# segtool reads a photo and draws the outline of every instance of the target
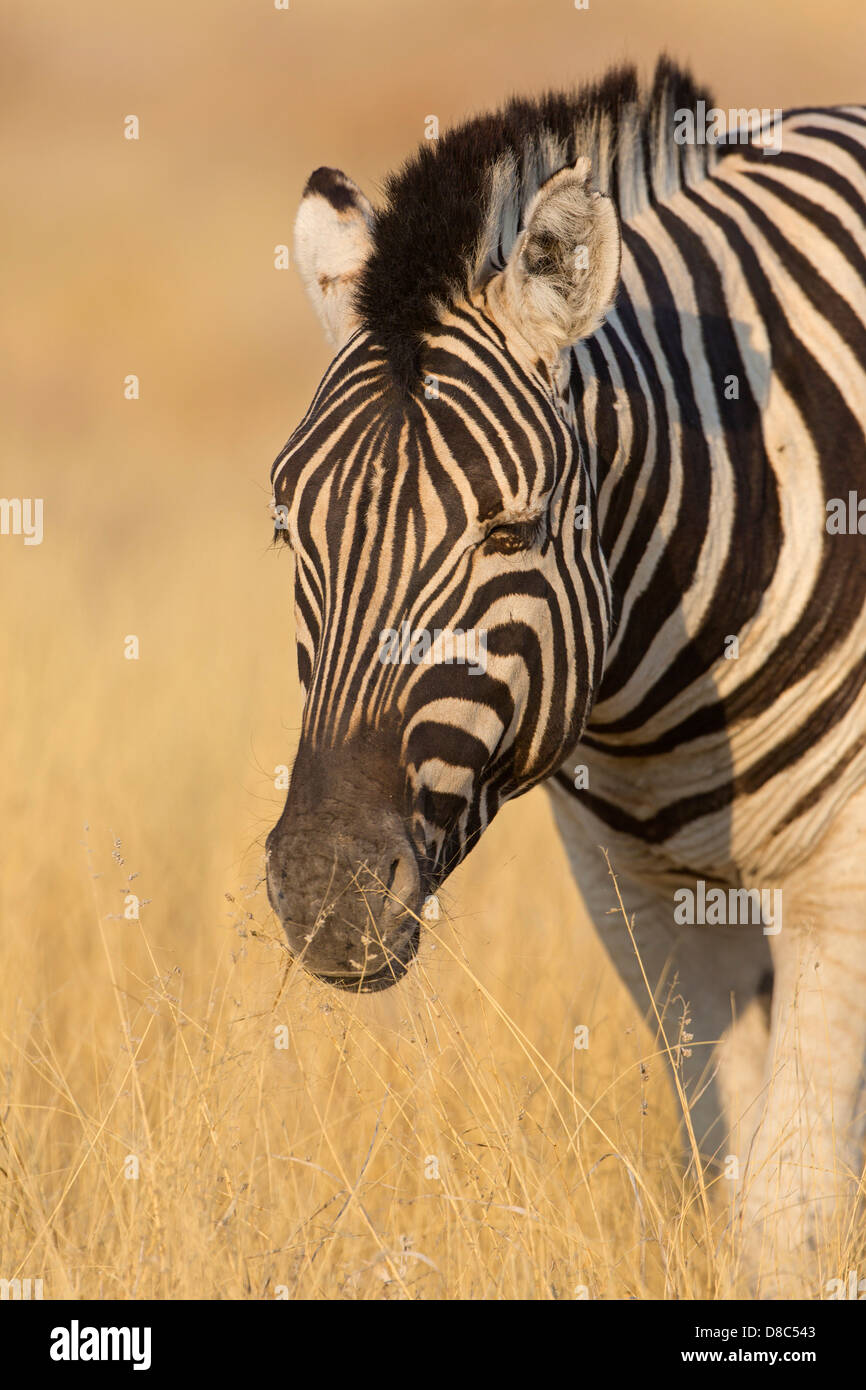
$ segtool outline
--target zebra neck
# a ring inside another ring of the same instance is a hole
[[[663,342],[649,306],[637,307],[624,282],[616,310],[602,331],[578,345],[572,356],[571,393],[573,424],[595,499],[595,524],[610,597],[610,619],[603,677],[595,693],[589,726],[613,735],[624,717],[634,738],[641,726],[639,688],[657,692],[645,711],[650,719],[670,687],[678,687],[677,669],[687,655],[696,700],[713,702],[713,669],[725,654],[725,639],[750,618],[764,585],[762,551],[772,552],[778,513],[766,505],[776,492],[760,438],[760,420],[743,415],[737,436],[737,464],[743,480],[735,487],[725,434],[695,428],[695,416],[675,357],[681,328],[672,317]],[[742,524],[755,539],[755,550],[741,555],[731,548],[731,520],[738,494],[749,514]]]
[[[660,449],[660,422],[645,394],[622,371],[615,356],[602,349],[599,335],[574,349],[571,379],[573,420],[583,462],[591,480],[600,548],[610,592],[611,609],[608,660],[613,646],[623,641],[622,625],[631,612],[630,592],[642,573],[649,574],[670,506],[670,469],[660,465],[660,455],[667,450],[667,443]],[[651,640],[653,633],[644,624],[642,641]]]

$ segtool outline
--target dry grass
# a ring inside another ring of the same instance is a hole
[[[683,1174],[675,1141],[676,1111],[663,1077],[675,1071],[676,1017],[652,1038],[598,966],[574,988],[562,985],[563,947],[551,922],[523,921],[539,937],[523,952],[513,928],[485,952],[482,976],[469,963],[462,924],[445,921],[431,928],[420,962],[400,989],[385,997],[357,998],[336,993],[293,967],[256,884],[230,894],[211,930],[170,941],[167,915],[146,895],[123,837],[97,839],[81,835],[81,887],[92,899],[81,926],[59,917],[55,935],[3,962],[5,1074],[0,1102],[5,1180],[0,1235],[6,1277],[43,1277],[47,1296],[146,1298],[707,1298],[746,1292],[736,1279],[736,1247],[728,1221],[729,1185],[719,1176]],[[804,1285],[818,1293],[827,1277],[856,1266],[862,1235],[804,1258]],[[126,920],[119,909],[133,889],[142,895],[141,920]],[[574,1049],[575,1021],[589,1026],[589,1049]],[[540,856],[546,826],[534,830]]]
[[[540,791],[507,810],[448,888],[448,912],[401,989],[368,999],[350,999],[291,972],[261,885],[263,837],[280,810],[273,769],[290,758],[299,719],[292,671],[288,557],[269,550],[267,466],[304,407],[326,358],[295,280],[272,269],[273,245],[288,240],[298,188],[316,163],[341,162],[369,188],[419,139],[428,110],[447,122],[512,90],[583,78],[630,51],[648,65],[665,40],[716,84],[723,103],[765,104],[861,96],[862,6],[822,6],[822,45],[839,59],[815,72],[812,7],[731,5],[730,33],[690,6],[625,4],[584,14],[508,1],[472,12],[451,0],[411,27],[399,3],[302,5],[283,16],[233,0],[181,7],[156,0],[141,14],[95,0],[87,7],[19,7],[4,18],[3,163],[17,191],[1,249],[14,281],[2,327],[6,495],[45,498],[45,542],[38,548],[0,537],[4,714],[0,727],[0,813],[4,827],[0,909],[0,1276],[43,1277],[46,1297],[495,1297],[698,1297],[731,1289],[724,1195],[682,1175],[665,1049],[625,995],[588,927]],[[822,1253],[829,1275],[866,1261],[855,1245]],[[140,114],[143,140],[132,146],[120,136],[125,114]],[[126,373],[141,375],[141,400],[122,399]],[[124,637],[140,637],[140,660],[124,660]],[[140,921],[123,917],[129,892],[141,898]],[[574,1050],[576,1026],[589,1026],[590,1049]]]
[[[387,1000],[347,999],[291,969],[259,889],[242,890],[227,904],[221,933],[168,949],[154,903],[142,908],[140,923],[118,917],[117,907],[137,884],[120,839],[91,850],[84,835],[82,872],[94,894],[89,933],[79,932],[75,971],[63,930],[19,986],[23,994],[4,1039],[10,1059],[2,1097],[7,1184],[0,1239],[7,1268],[44,1280],[54,1295],[113,1297],[378,1297],[507,1298],[693,1296],[710,1293],[725,1270],[725,1258],[708,1263],[699,1192],[683,1180],[670,1145],[672,1106],[659,1084],[665,1061],[633,1024],[609,1023],[609,989],[576,1016],[573,991],[555,986],[560,974],[527,959],[520,994],[494,977],[514,970],[501,946],[486,963],[487,985],[466,961],[461,932],[439,925],[406,985]],[[588,1051],[573,1049],[574,1018],[591,1029]]]

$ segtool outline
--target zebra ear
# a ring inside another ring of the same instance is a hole
[[[616,297],[622,252],[619,222],[613,200],[590,187],[591,160],[581,156],[574,166],[557,172],[539,189],[527,211],[525,228],[517,239],[506,266],[488,286],[487,296],[493,315],[505,332],[517,330],[535,354],[552,363],[563,349],[597,330]]]
[[[371,249],[370,228],[373,216],[371,205],[355,184],[341,171],[323,167],[313,172],[306,185],[295,223],[294,236],[294,256],[308,295],[324,328],[329,344],[340,349],[360,325],[352,303],[356,282]]]

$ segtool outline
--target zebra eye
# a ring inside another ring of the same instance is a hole
[[[510,553],[530,549],[544,532],[545,518],[541,517],[515,523],[497,523],[484,536],[484,544],[487,549],[500,553]]]

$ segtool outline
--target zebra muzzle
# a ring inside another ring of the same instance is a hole
[[[423,900],[420,869],[409,839],[395,836],[383,848],[342,842],[323,850],[319,845],[311,850],[300,836],[290,841],[276,829],[269,840],[267,881],[270,900],[282,923],[291,950],[307,970],[336,987],[364,992],[387,988],[402,978],[418,950]]]

